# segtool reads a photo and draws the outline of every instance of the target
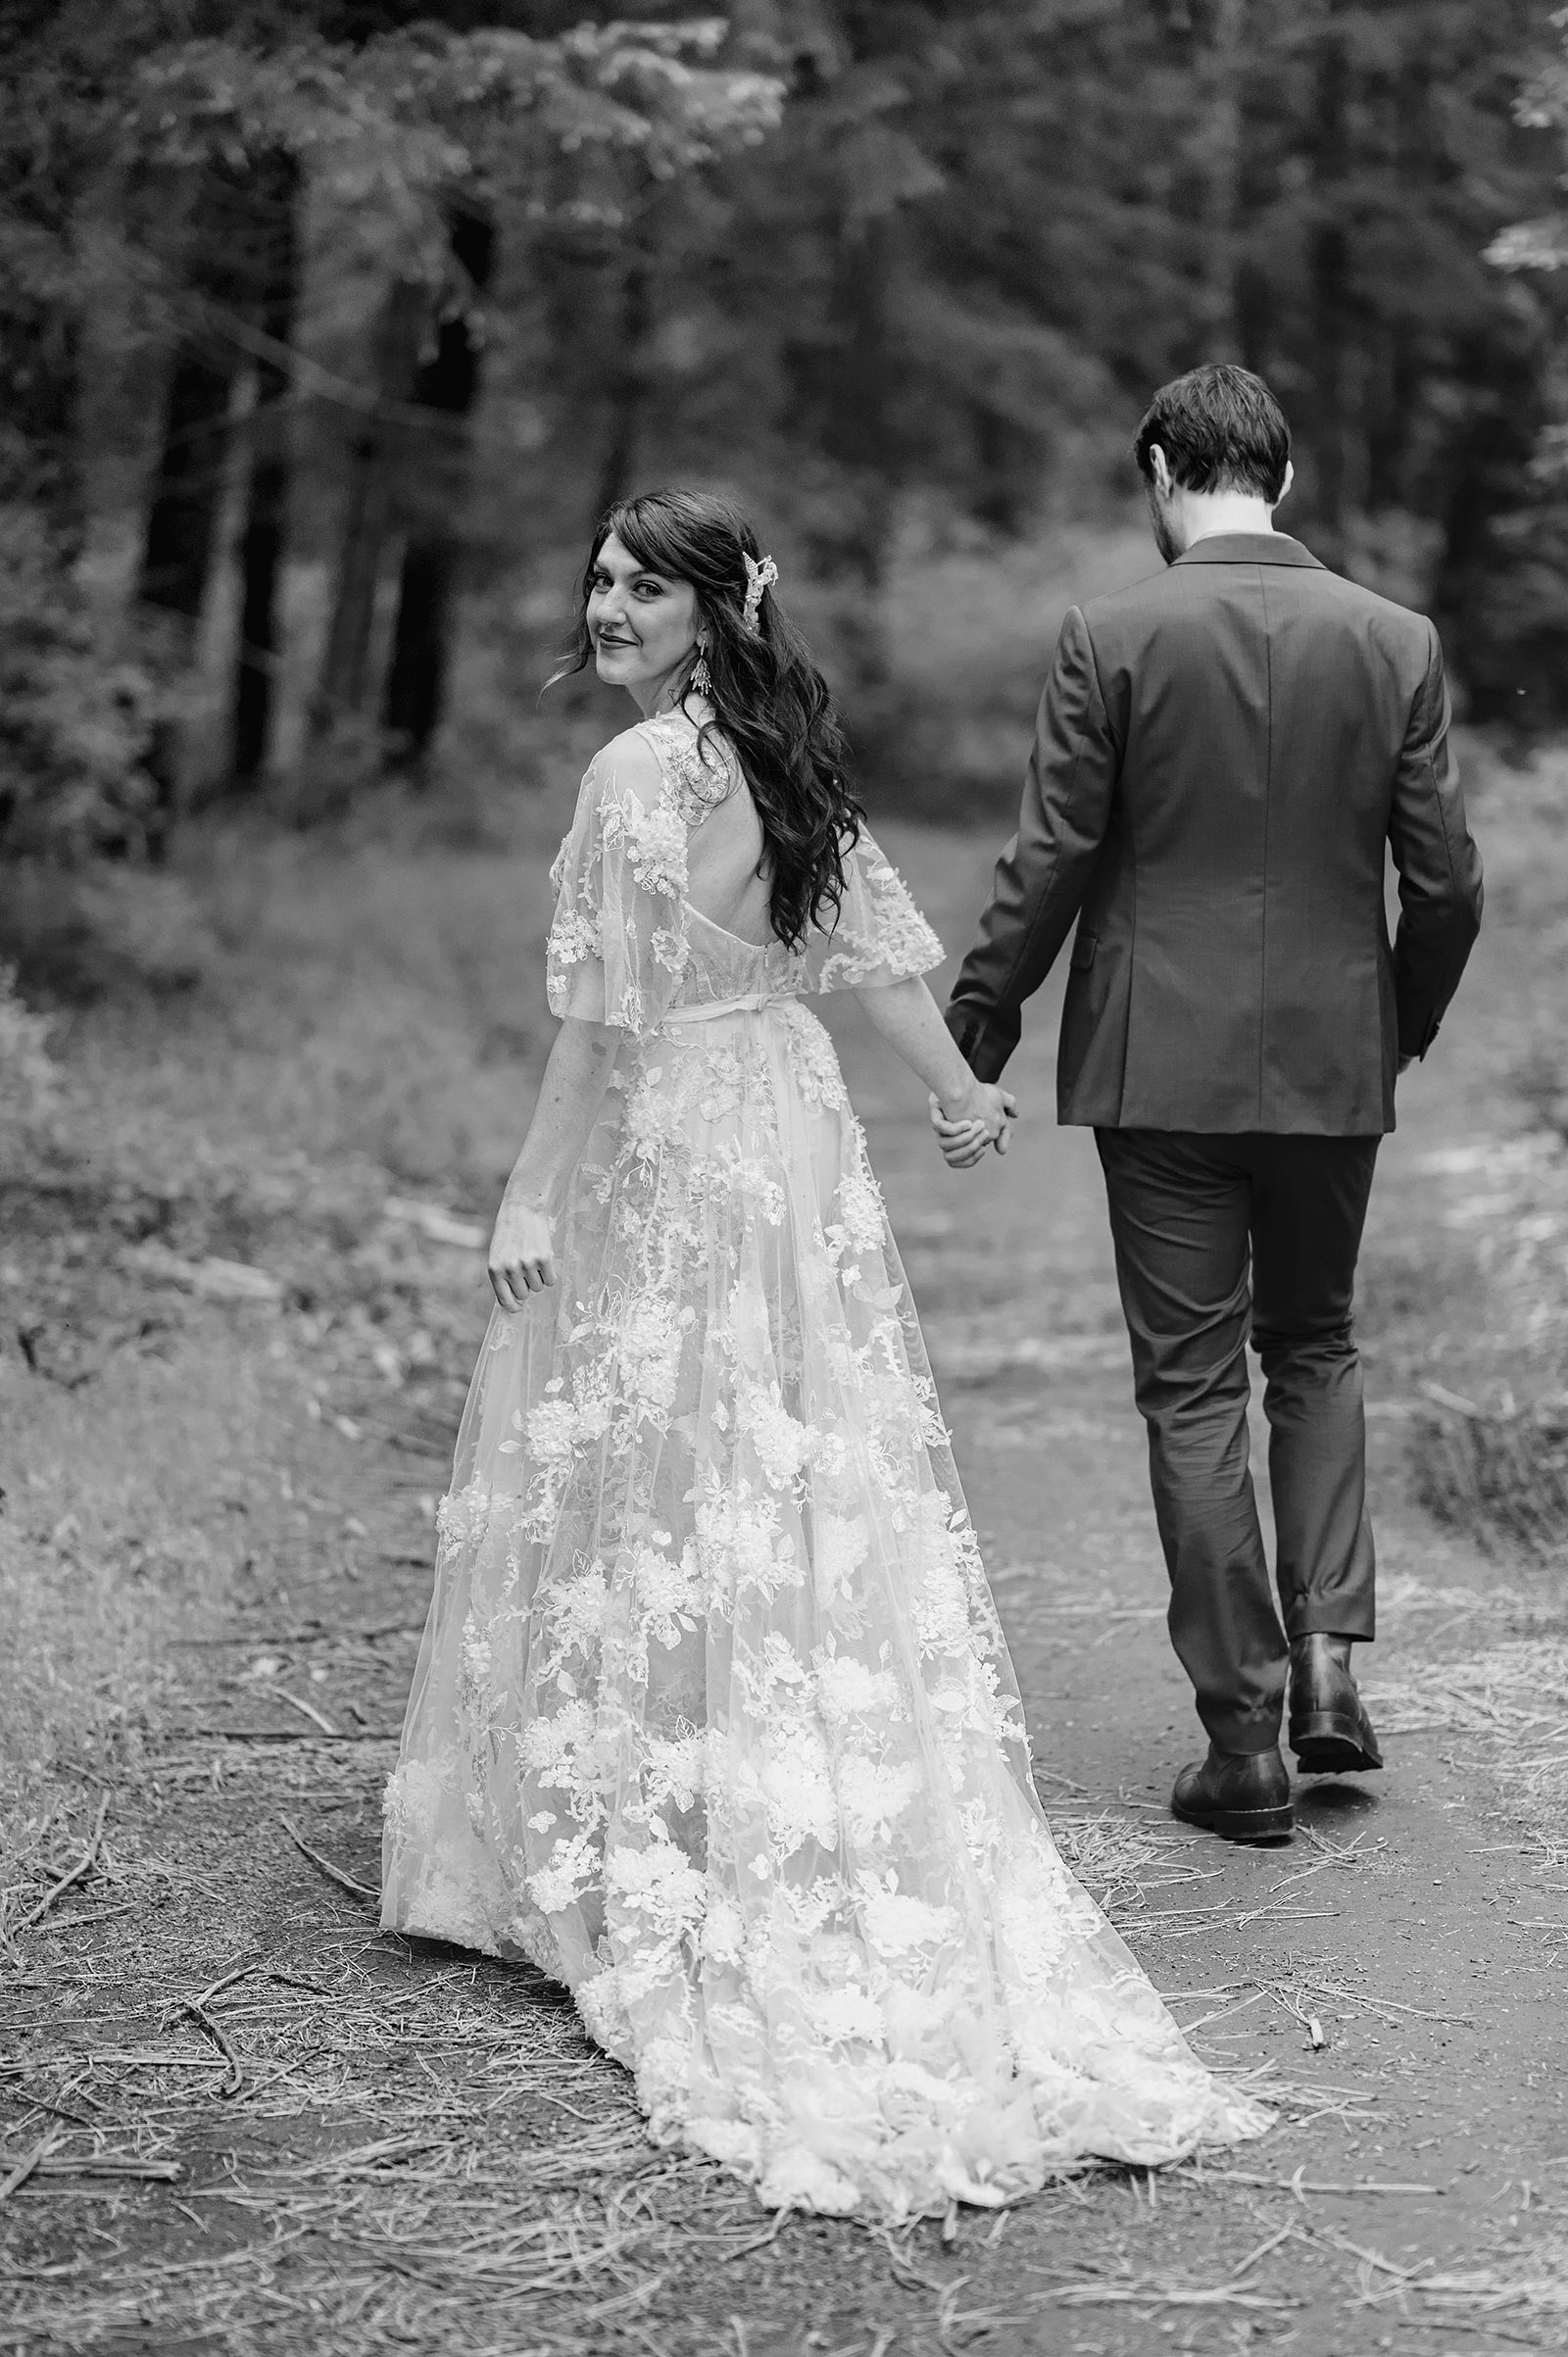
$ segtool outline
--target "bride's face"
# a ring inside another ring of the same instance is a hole
[[[625,688],[646,712],[651,711],[694,651],[698,630],[697,595],[691,583],[669,578],[641,565],[613,532],[600,550],[590,585],[586,618],[599,677],[608,684]]]

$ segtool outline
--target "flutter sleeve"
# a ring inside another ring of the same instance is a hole
[[[873,838],[863,827],[846,865],[846,886],[836,922],[826,909],[826,926],[813,928],[805,950],[806,991],[810,994],[888,985],[929,971],[944,960],[944,947]]]
[[[678,803],[666,790],[657,756],[646,740],[632,730],[598,754],[582,781],[574,821],[551,873],[558,899],[547,950],[547,983],[550,1011],[642,1034],[656,1027],[669,1005],[686,962],[687,827]]]

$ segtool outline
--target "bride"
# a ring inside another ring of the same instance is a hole
[[[653,2137],[707,2153],[753,2181],[766,2205],[902,2217],[1026,2193],[1053,2169],[1096,2154],[1147,2165],[1262,2132],[1269,2115],[1200,2065],[1128,1950],[1058,1859],[1034,1792],[1019,1696],[940,1414],[918,1324],[829,1036],[804,1001],[846,989],[963,1130],[952,1153],[1004,1148],[1011,1099],[971,1077],[921,978],[943,950],[859,819],[825,684],[772,594],[777,575],[746,521],[716,497],[674,489],[616,507],[597,533],[583,583],[575,663],[629,691],[645,716],[594,759],[557,867],[548,995],[562,1025],[497,1222],[488,1264],[498,1302],[470,1392],[440,1524],[435,1592],[385,1812],[383,1925],[532,1964],[571,1989],[588,2033],[632,2072]]]

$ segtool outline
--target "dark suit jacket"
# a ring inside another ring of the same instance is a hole
[[[1163,573],[1068,613],[1042,704],[1016,836],[1003,854],[978,940],[961,968],[946,1019],[975,1072],[994,1080],[1019,1039],[1022,1004],[1044,981],[1077,917],[1058,1055],[1058,1118],[1068,1123],[1205,1132],[1378,1133],[1393,1128],[1397,1056],[1425,1055],[1457,984],[1481,919],[1482,877],[1447,742],[1449,711],[1439,643],[1431,622],[1334,574],[1288,536],[1233,534],[1200,541]],[[1392,950],[1384,918],[1384,841],[1398,869],[1401,917]]]

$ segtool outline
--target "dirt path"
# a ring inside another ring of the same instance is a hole
[[[1568,2343],[1562,2219],[1568,2214],[1568,2020],[1561,1981],[1568,1891],[1562,1825],[1521,1824],[1496,1766],[1521,1746],[1492,1746],[1452,1701],[1452,1673],[1527,1635],[1563,1627],[1561,1591],[1444,1536],[1411,1497],[1406,1442],[1428,1359],[1465,1303],[1443,1298],[1444,1223],[1458,1188],[1431,1163],[1494,1121],[1493,1024],[1506,994],[1499,954],[1488,946],[1443,1053],[1401,1092],[1401,1129],[1385,1150],[1367,1245],[1364,1300],[1383,1636],[1358,1664],[1389,1739],[1387,1774],[1300,1787],[1300,1831],[1289,1852],[1253,1852],[1177,1831],[1164,1811],[1173,1775],[1202,1743],[1163,1624],[1164,1589],[1092,1139],[1050,1126],[1056,993],[1033,1012],[1014,1082],[1035,1116],[1010,1156],[966,1191],[935,1169],[902,1099],[873,1121],[873,1147],[907,1260],[1028,1706],[1045,1800],[1094,1881],[1127,1857],[1113,1911],[1161,1989],[1198,1991],[1177,2003],[1208,2053],[1274,2067],[1295,2090],[1285,2126],[1232,2168],[1225,2190],[1161,2185],[1157,2214],[1123,2181],[1100,2181],[1073,2223],[1122,2235],[1133,2276],[1222,2284],[1238,2262],[1237,2232],[1283,2238],[1245,2273],[1247,2288],[1279,2308],[1147,2312],[1134,2319],[1097,2308],[1059,2346],[1119,2351],[1294,2337],[1309,2352]],[[1052,2249],[1055,2230],[1043,2212],[1008,2226],[1008,2252]],[[971,872],[947,869],[952,941],[975,896]],[[852,1040],[845,1050],[858,1102],[876,1114],[878,1085]],[[1424,2190],[1313,2192],[1315,2185],[1428,2187]],[[1552,1735],[1523,1748],[1560,1749],[1567,1704]],[[1425,2271],[1451,2279],[1447,2291],[1418,2289]],[[1303,2198],[1278,2187],[1303,2170]]]
[[[1163,1629],[1163,1588],[1091,1140],[1050,1119],[1054,1003],[1037,1007],[1015,1075],[1032,1116],[1012,1156],[966,1184],[941,1168],[916,1090],[874,1066],[854,1019],[836,1024],[917,1297],[1029,1709],[1042,1782],[1060,1839],[1209,2056],[1274,2077],[1282,2125],[1239,2159],[1160,2177],[1095,2173],[996,2221],[968,2214],[893,2238],[823,2221],[769,2222],[712,2171],[648,2151],[618,2075],[534,1976],[378,1937],[368,1903],[301,1855],[288,1825],[351,1883],[376,1880],[378,1797],[428,1590],[429,1515],[466,1366],[430,1365],[394,1391],[352,1350],[264,1311],[201,1307],[189,1332],[243,1354],[254,1376],[224,1493],[247,1537],[223,1623],[191,1629],[169,1716],[115,1784],[98,1865],[20,1940],[8,1989],[6,2152],[38,2165],[1,2197],[0,2347],[15,2350],[495,2351],[497,2357],[914,2357],[954,2349],[1120,2357],[1165,2349],[1476,2352],[1568,2344],[1568,2123],[1563,2117],[1568,1855],[1559,1830],[1520,1814],[1485,1663],[1512,1639],[1563,1627],[1537,1580],[1443,1537],[1412,1500],[1405,1461],[1410,1410],[1447,1304],[1431,1301],[1446,1196],[1424,1159],[1488,1116],[1485,1019],[1450,1061],[1417,1077],[1377,1193],[1365,1286],[1385,1636],[1364,1672],[1392,1756],[1385,1777],[1308,1787],[1291,1850],[1248,1853],[1175,1828],[1164,1802],[1198,1729]],[[945,938],[959,943],[982,894],[986,859],[958,838],[887,830]],[[479,1330],[483,1284],[472,1252],[402,1231],[398,1280],[410,1303]],[[54,1855],[68,1870],[96,1810],[88,1783]],[[1503,986],[1483,964],[1474,1001],[1490,1010]]]

